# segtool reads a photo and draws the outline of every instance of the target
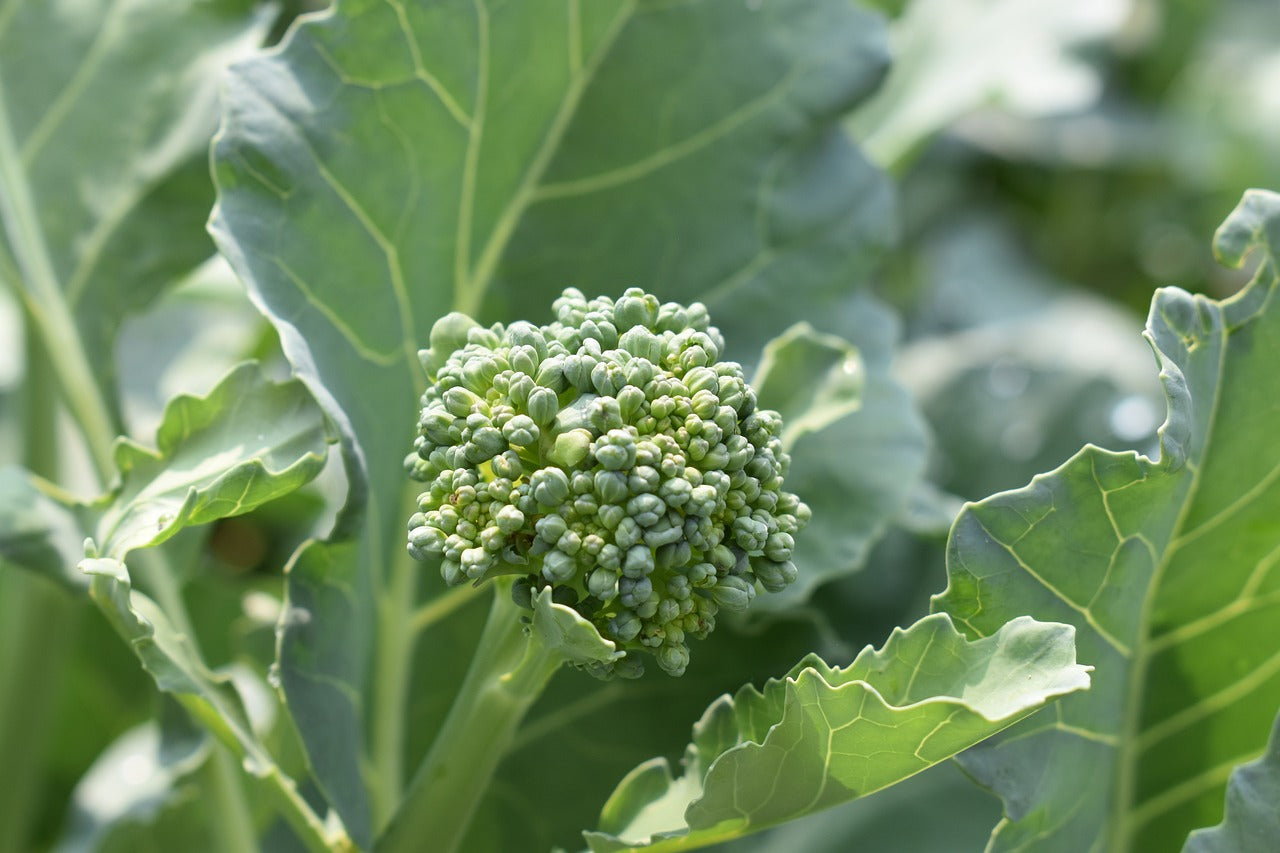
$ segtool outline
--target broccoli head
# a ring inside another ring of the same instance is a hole
[[[794,537],[810,518],[809,508],[782,486],[790,461],[780,439],[780,415],[759,408],[740,364],[719,359],[725,343],[702,304],[665,303],[635,287],[616,300],[603,296],[589,300],[572,287],[552,304],[557,320],[544,327],[522,322],[485,327],[457,312],[441,318],[431,331],[430,348],[419,353],[431,383],[424,394],[413,454],[406,460],[411,476],[428,484],[408,525],[409,551],[419,559],[438,554],[445,582],[455,585],[514,574],[513,597],[527,606],[534,591],[550,587],[554,601],[576,610],[627,655],[613,663],[597,665],[596,674],[638,675],[643,668],[634,651],[646,650],[669,674],[681,675],[689,661],[688,639],[710,633],[719,610],[745,610],[758,590],[779,591],[795,579]]]

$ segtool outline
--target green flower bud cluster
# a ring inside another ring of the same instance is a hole
[[[415,450],[406,461],[412,477],[428,484],[409,523],[409,550],[416,558],[438,555],[444,580],[453,585],[517,573],[513,594],[526,607],[534,590],[551,587],[554,601],[574,608],[628,655],[597,674],[638,675],[643,668],[632,651],[648,650],[667,673],[681,675],[689,661],[688,641],[712,631],[718,611],[746,609],[759,587],[775,593],[795,580],[794,535],[809,521],[809,508],[782,487],[790,460],[780,441],[781,419],[776,412],[756,408],[756,396],[738,363],[718,360],[725,344],[701,303],[681,307],[633,288],[616,300],[567,289],[553,305],[557,321],[542,327],[523,322],[485,328],[462,314],[449,314],[434,325],[430,348],[419,353],[431,383],[423,396]]]

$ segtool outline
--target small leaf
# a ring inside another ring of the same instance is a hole
[[[0,567],[19,568],[36,572],[70,587],[84,590],[85,578],[73,568],[82,556],[83,526],[67,505],[56,500],[38,486],[36,480],[20,467],[0,467]]]
[[[1224,821],[1215,827],[1197,830],[1191,834],[1182,853],[1267,853],[1274,850],[1280,835],[1280,717],[1276,718],[1266,753],[1255,761],[1238,767],[1232,772],[1227,789]]]
[[[798,323],[765,345],[762,358],[752,382],[762,407],[776,410],[782,415],[784,426],[783,441],[789,449],[800,435],[820,430],[860,408],[864,369],[857,351],[852,345],[837,336],[819,333],[809,323]]]
[[[182,395],[170,401],[157,434],[156,451],[123,438],[117,443],[115,456],[121,479],[97,528],[98,555],[121,561],[131,549],[159,544],[184,528],[247,512],[308,482],[323,468],[330,435],[327,422],[302,383],[294,379],[278,384],[266,379],[256,364],[246,363],[232,369],[208,395],[201,397]]]
[[[568,662],[576,664],[612,661],[622,657],[624,653],[618,651],[614,643],[603,638],[595,627],[571,608],[551,602],[551,588],[547,587],[534,595],[532,599],[533,612],[532,623],[533,637],[544,647],[555,652]]]
[[[1076,664],[1072,628],[1016,618],[989,639],[967,642],[947,618],[932,616],[893,633],[881,651],[867,647],[848,668],[831,668],[812,655],[797,665],[785,679],[770,681],[761,692],[749,686],[714,703],[695,727],[693,741],[685,753],[685,774],[673,780],[664,758],[640,766],[620,784],[602,811],[600,831],[585,835],[595,853],[631,849],[686,850],[733,838],[878,791],[951,756],[1032,713],[1052,699],[1089,686],[1088,668]]]
[[[898,319],[887,307],[869,296],[859,295],[849,300],[841,324],[852,343],[796,327],[776,343],[772,356],[767,352],[756,381],[762,381],[761,406],[785,408],[800,414],[800,429],[787,425],[792,463],[784,487],[800,496],[813,510],[812,522],[796,538],[794,561],[799,570],[799,579],[780,593],[757,597],[753,609],[782,610],[803,602],[820,584],[860,568],[873,544],[904,508],[923,476],[927,446],[926,426],[910,397],[891,375],[891,363],[898,334]],[[787,365],[798,369],[802,360],[806,369],[827,370],[820,389],[792,390],[808,381],[778,373]],[[845,371],[856,351],[857,405],[852,398],[855,377]],[[822,409],[824,415],[803,414],[802,401]]]

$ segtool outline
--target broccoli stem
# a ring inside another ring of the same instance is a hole
[[[433,745],[414,776],[396,815],[374,849],[382,853],[429,849],[449,853],[459,849],[482,796],[512,742],[519,723],[543,691],[565,658],[526,635],[522,617],[528,615],[512,599],[510,578],[493,580],[494,600],[469,669]]]

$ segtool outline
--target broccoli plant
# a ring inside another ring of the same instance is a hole
[[[0,850],[433,851],[820,850],[1267,850],[1274,837],[1280,667],[1280,450],[1271,438],[1280,354],[1280,195],[1249,190],[1212,242],[1229,271],[1201,277],[1216,296],[1157,290],[1140,353],[1139,320],[1089,299],[1065,300],[1047,272],[1011,249],[1020,236],[978,202],[1016,158],[1043,127],[1016,56],[989,49],[990,34],[1043,47],[1055,104],[1087,111],[1103,50],[1076,51],[1081,34],[1116,35],[1120,20],[919,0],[895,20],[857,4],[801,0],[523,0],[519,3],[344,0],[303,16],[233,0],[10,1],[0,8],[0,687],[0,765],[23,785],[0,799]],[[1173,270],[1181,233],[1164,221],[1140,239],[1148,267]],[[1064,229],[1052,206],[1050,244],[1110,245],[1114,218]],[[928,156],[931,137],[958,128],[946,157]],[[1090,168],[1133,169],[1098,147]],[[1089,185],[1064,143],[1070,187]],[[973,113],[994,94],[1006,113]],[[906,48],[890,72],[889,37]]]

